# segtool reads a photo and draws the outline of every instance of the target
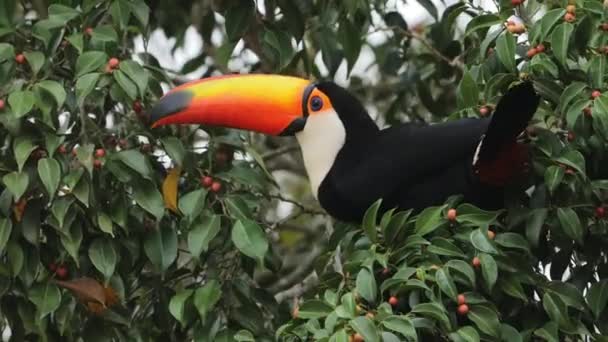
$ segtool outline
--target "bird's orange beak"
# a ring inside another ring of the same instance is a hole
[[[273,135],[292,135],[303,129],[308,111],[307,101],[315,85],[307,80],[294,77],[256,74],[258,75],[231,75],[208,78],[184,84],[172,90],[164,96],[149,112],[151,122],[153,127],[171,124],[199,124],[243,129]]]

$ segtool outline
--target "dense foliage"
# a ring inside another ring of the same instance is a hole
[[[435,20],[427,26],[409,28],[392,1],[366,0],[332,1],[267,0],[258,7],[254,1],[35,0],[25,1],[0,0],[0,308],[4,332],[16,341],[194,340],[199,341],[398,341],[402,340],[509,341],[602,339],[608,332],[608,261],[605,248],[608,227],[604,205],[608,188],[608,96],[605,92],[608,45],[608,11],[600,0],[572,1],[501,0],[496,11],[484,9],[475,2],[461,1],[440,12],[429,0],[418,1]],[[184,75],[199,70],[199,76],[233,72],[278,72],[312,78],[327,78],[350,73],[365,54],[374,56],[368,71],[381,79],[372,85],[362,72],[349,78],[351,88],[373,112],[381,126],[406,121],[437,121],[489,114],[500,95],[519,78],[532,79],[543,100],[527,135],[532,157],[530,177],[513,185],[506,210],[488,213],[452,197],[445,204],[414,214],[409,211],[378,213],[379,202],[369,209],[361,226],[336,222],[323,213],[310,196],[293,142],[235,131],[192,126],[150,129],[144,111],[162,95],[163,87],[183,83]],[[192,24],[204,41],[202,51],[179,70],[161,66],[151,52],[135,52],[134,39],[143,39],[145,49],[154,30],[160,28],[180,45],[188,45],[186,30]],[[247,50],[257,58],[242,58]]]

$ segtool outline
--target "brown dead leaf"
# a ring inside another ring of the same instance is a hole
[[[83,277],[67,281],[55,280],[54,282],[58,285],[71,291],[78,300],[91,312],[98,315],[102,314],[110,307],[116,305],[119,301],[118,295],[114,289],[110,287],[106,287],[93,278]]]
[[[162,185],[163,199],[164,199],[165,207],[177,214],[179,214],[179,211],[177,207],[177,200],[178,184],[181,172],[181,167],[175,167],[169,171]]]

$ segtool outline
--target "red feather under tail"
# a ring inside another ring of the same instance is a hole
[[[496,186],[503,186],[520,177],[529,171],[529,150],[527,145],[514,143],[503,146],[492,160],[486,161],[478,160],[474,166],[474,170],[481,183]]]

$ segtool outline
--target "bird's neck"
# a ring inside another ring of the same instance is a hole
[[[335,112],[312,115],[307,118],[305,129],[295,135],[301,148],[304,162],[311,186],[313,194],[317,199],[319,186],[331,169],[338,154],[346,141],[346,132],[343,124],[338,116]]]

